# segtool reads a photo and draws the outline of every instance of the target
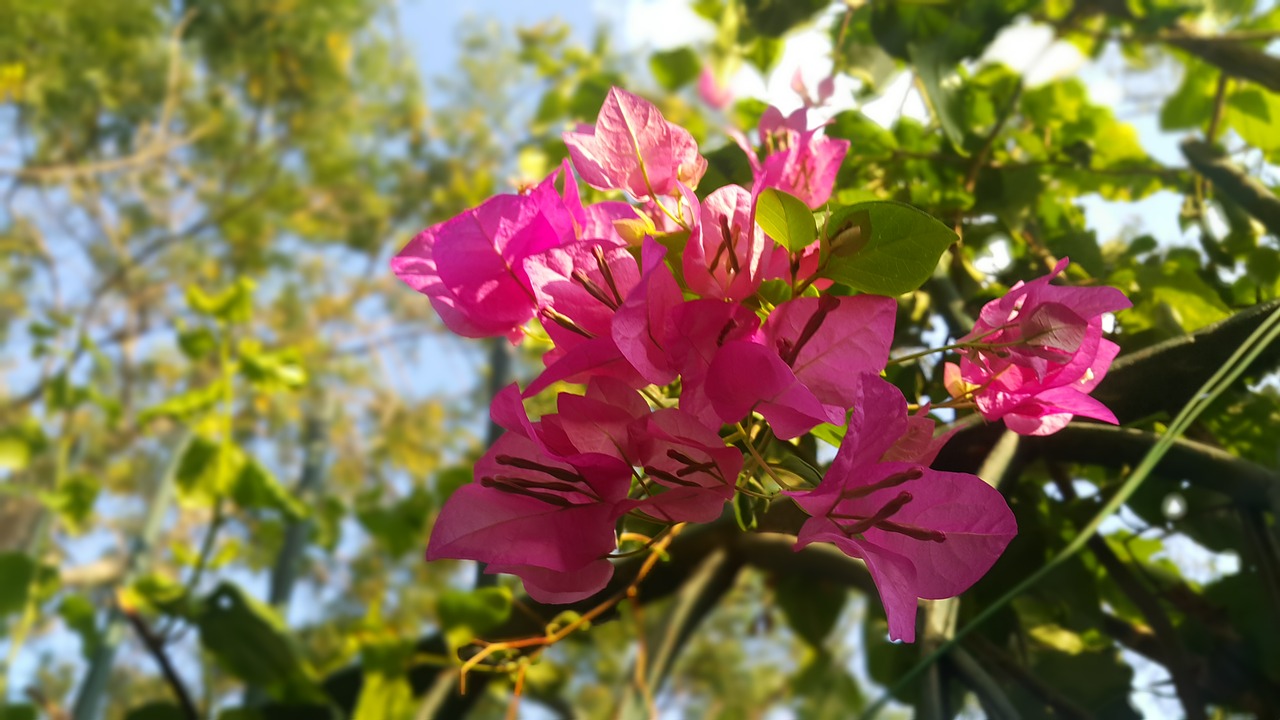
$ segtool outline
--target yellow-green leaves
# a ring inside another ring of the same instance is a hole
[[[252,318],[253,309],[252,302],[252,294],[255,287],[254,281],[248,278],[241,277],[228,287],[211,295],[202,290],[199,286],[193,285],[187,287],[186,294],[188,305],[196,312],[213,317],[224,323],[246,322]]]
[[[792,252],[800,252],[817,238],[817,233],[813,214],[805,204],[794,196],[774,188],[767,188],[760,193],[756,202],[756,222],[775,242]]]
[[[47,444],[43,431],[36,423],[29,421],[0,429],[0,470],[24,470],[35,455],[42,451]]]
[[[1226,101],[1224,116],[1227,122],[1246,142],[1264,151],[1280,149],[1280,97],[1273,93],[1266,92],[1254,86],[1246,86],[1234,91]]]
[[[307,508],[297,501],[268,469],[250,457],[237,445],[196,436],[188,445],[179,462],[176,478],[180,501],[192,506],[208,506],[223,498],[233,499],[240,507],[247,509],[272,509],[294,519],[307,516]]]

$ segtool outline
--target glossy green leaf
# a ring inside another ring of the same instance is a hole
[[[817,236],[817,232],[813,214],[803,202],[791,195],[775,188],[767,188],[760,193],[756,202],[756,221],[766,234],[783,247],[794,253],[799,252],[813,243]]]
[[[932,274],[942,253],[958,239],[953,231],[928,214],[903,203],[882,201],[859,203],[833,211],[824,231],[824,268],[821,275],[864,292],[894,297],[918,289]]]

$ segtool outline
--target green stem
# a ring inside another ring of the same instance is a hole
[[[797,487],[783,481],[773,468],[766,461],[755,447],[749,435],[741,423],[737,423],[736,428],[743,436],[743,442],[752,458],[759,467],[764,470],[773,481],[780,487],[787,490],[799,490],[804,488]]]

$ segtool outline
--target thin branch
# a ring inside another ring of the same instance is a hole
[[[964,644],[978,653],[987,667],[996,669],[1028,691],[1043,703],[1052,709],[1055,714],[1069,720],[1090,720],[1092,715],[1069,698],[1028,670],[1025,665],[980,635],[972,635]]]
[[[1163,649],[1165,661],[1184,711],[1184,716],[1189,720],[1207,720],[1206,705],[1201,693],[1198,678],[1200,673],[1195,659],[1180,643],[1177,632],[1169,616],[1154,593],[1142,583],[1124,562],[1114,552],[1104,537],[1094,533],[1087,541],[1087,547],[1104,568],[1112,581],[1136,606],[1154,632]],[[1053,481],[1064,501],[1070,502],[1078,499],[1070,480],[1060,463],[1052,463],[1049,467]]]
[[[994,720],[1018,720],[1021,716],[1001,687],[988,672],[964,647],[956,646],[950,652],[948,657],[955,674],[978,698],[989,719]]]
[[[200,720],[200,715],[195,704],[167,654],[162,640],[153,632],[140,615],[134,611],[126,609],[122,613],[132,626],[142,642],[157,663],[166,681],[178,702],[184,716],[189,720]]]
[[[1280,237],[1280,200],[1262,183],[1238,166],[1227,160],[1221,152],[1208,142],[1189,138],[1181,143],[1181,150],[1193,168],[1213,184],[1226,196],[1262,223],[1270,234]],[[1280,72],[1277,76],[1280,85]]]

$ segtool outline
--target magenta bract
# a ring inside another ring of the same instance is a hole
[[[638,199],[677,194],[679,183],[695,188],[706,169],[706,160],[700,155],[695,141],[687,130],[666,121],[656,107],[644,99],[615,87],[610,90],[594,125],[562,134],[574,166],[585,183],[601,190],[625,190]]]
[[[906,401],[895,387],[870,374],[859,384],[860,394],[842,446],[819,486],[814,491],[789,493],[809,516],[798,535],[797,550],[815,542],[831,542],[849,555],[865,561],[884,603],[891,639],[914,642],[918,599],[942,599],[962,593],[988,571],[1016,533],[1016,520],[1000,493],[975,475],[932,470],[916,462],[888,461],[908,425]]]
[[[1064,257],[1049,275],[1013,287],[1004,297],[991,301],[983,308],[972,332],[959,341],[974,345],[960,350],[961,364],[947,364],[944,378],[949,391],[957,397],[971,395],[980,412],[989,420],[1004,419],[1010,429],[1025,435],[1049,435],[1061,429],[1076,415],[1116,423],[1113,413],[1088,395],[1104,376],[1120,348],[1102,337],[1102,314],[1125,309],[1132,304],[1119,290],[1109,287],[1074,287],[1053,285],[1049,282],[1066,268],[1068,260]]]

